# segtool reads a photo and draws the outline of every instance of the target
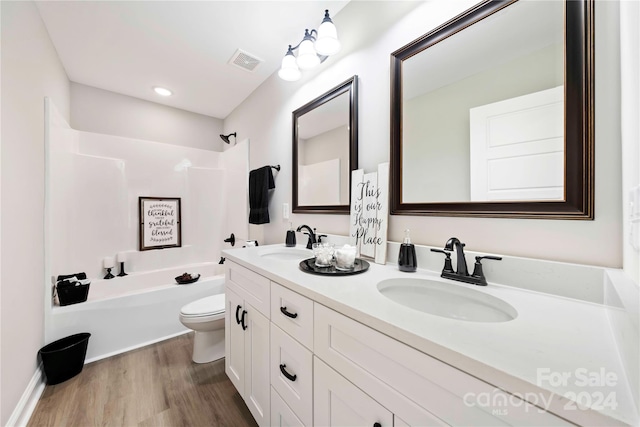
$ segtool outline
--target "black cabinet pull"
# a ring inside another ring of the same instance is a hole
[[[240,324],[241,322],[241,320],[239,316],[239,312],[241,308],[241,306],[239,305],[237,305],[236,312],[235,316],[237,324]]]
[[[373,424],[373,427],[382,427],[382,425],[378,422],[377,422]]]
[[[245,310],[242,311],[241,321],[241,325],[244,331],[245,330],[247,329],[247,325],[245,325],[245,316],[247,313],[247,311]]]
[[[285,368],[286,368],[286,364],[281,364],[279,365],[281,373],[289,380],[293,382],[297,379],[297,375],[292,375],[287,372]]]
[[[286,306],[284,307],[280,307],[280,311],[286,316],[294,319],[297,318],[298,314],[296,313],[292,313],[288,312]]]

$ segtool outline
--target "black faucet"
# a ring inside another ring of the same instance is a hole
[[[444,253],[446,257],[445,261],[445,265],[441,273],[441,277],[463,282],[481,286],[486,286],[487,282],[483,271],[481,261],[482,259],[501,260],[501,257],[491,256],[475,256],[476,260],[473,273],[469,276],[464,251],[464,244],[459,239],[452,237],[447,241],[443,250],[435,249],[431,249],[432,252]],[[455,273],[451,265],[450,252],[456,249],[457,264]]]
[[[308,240],[306,248],[308,249],[312,249],[312,244],[316,243],[316,239],[315,228],[313,230],[307,225],[302,224],[298,227],[296,231],[300,233],[303,229],[307,229],[308,233],[302,233],[308,235]]]
[[[457,264],[456,269],[456,274],[462,276],[468,276],[468,272],[464,250],[464,245],[457,237],[451,237],[446,243],[444,249],[446,251],[451,251],[456,250],[456,260]]]

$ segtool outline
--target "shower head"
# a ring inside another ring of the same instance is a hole
[[[220,137],[225,143],[230,144],[229,137],[233,136],[234,138],[237,137],[236,132],[234,132],[227,135],[220,134]]]

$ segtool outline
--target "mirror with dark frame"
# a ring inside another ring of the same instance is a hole
[[[354,76],[293,112],[293,144],[292,197],[294,213],[348,214],[350,207],[350,191],[351,171],[358,168],[357,123],[357,76]]]
[[[391,215],[412,215],[506,217],[564,219],[593,219],[593,0],[549,1],[488,0],[477,5],[393,53],[391,59]]]

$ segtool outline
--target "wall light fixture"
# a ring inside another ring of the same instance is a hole
[[[325,15],[323,20],[317,30],[313,29],[311,30],[305,29],[305,33],[302,41],[295,46],[289,45],[287,52],[282,61],[281,68],[278,73],[279,77],[287,81],[297,81],[301,76],[301,70],[311,69],[324,61],[327,57],[336,53],[340,50],[341,44],[337,36],[337,30],[329,15],[329,11],[325,9]],[[297,59],[294,53],[298,49],[298,54]]]

